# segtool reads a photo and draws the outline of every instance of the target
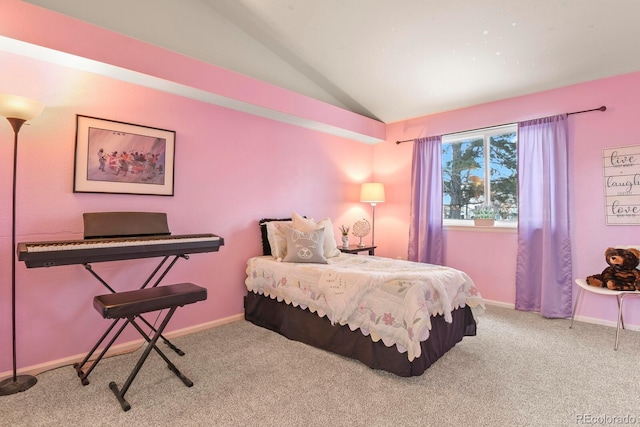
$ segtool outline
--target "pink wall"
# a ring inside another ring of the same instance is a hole
[[[394,141],[454,132],[562,113],[607,106],[607,112],[596,112],[569,116],[573,167],[573,240],[574,277],[582,277],[601,272],[606,266],[603,254],[608,246],[640,244],[640,228],[636,226],[605,226],[604,189],[601,155],[604,148],[637,144],[637,113],[640,109],[640,73],[634,73],[460,110],[393,123],[387,126],[387,142],[374,146],[374,163],[375,179],[386,183],[388,201],[378,207],[377,235],[380,246],[379,254],[390,256],[406,255],[410,195],[412,142],[396,145]],[[515,260],[517,237],[515,233],[506,233],[446,230],[446,264],[465,270],[474,279],[485,298],[509,304],[515,302]],[[584,297],[577,315],[594,318],[606,322],[615,322],[617,313],[616,300],[589,294]],[[640,325],[640,300],[629,298],[625,304],[624,316],[628,325]]]
[[[13,93],[41,100],[46,106],[44,112],[21,129],[18,161],[17,242],[82,238],[82,212],[135,210],[167,212],[171,231],[175,234],[212,232],[225,238],[225,245],[218,253],[196,254],[189,261],[180,260],[164,283],[191,281],[208,288],[209,296],[206,301],[178,310],[168,329],[173,330],[204,323],[242,313],[246,259],[262,252],[257,222],[261,217],[288,216],[294,210],[316,218],[332,217],[337,228],[341,221],[352,223],[368,211],[357,201],[357,183],[368,179],[372,169],[372,149],[369,145],[270,120],[14,54],[0,51],[0,93]],[[176,131],[175,197],[73,193],[73,178],[76,114],[80,114],[162,128]],[[18,262],[17,285],[18,365],[25,367],[87,352],[107,324],[92,307],[93,296],[108,292],[80,265],[30,270]],[[7,121],[0,125],[0,157],[4,164],[0,172],[0,207],[0,296],[0,373],[11,370],[10,332],[11,170],[13,133]],[[156,265],[157,259],[95,264],[93,268],[118,290],[136,289]],[[30,23],[28,17],[3,15],[3,19]],[[138,338],[131,330],[124,339]]]

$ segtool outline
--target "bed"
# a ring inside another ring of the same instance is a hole
[[[331,222],[327,219],[317,223],[294,213],[293,219],[264,219],[260,221],[263,245],[263,256],[252,257],[247,261],[246,278],[245,316],[246,320],[297,341],[360,361],[371,368],[383,370],[404,377],[421,375],[431,365],[466,336],[476,335],[476,318],[484,313],[484,304],[478,290],[467,274],[452,268],[381,257],[340,253],[336,246]],[[327,231],[327,239],[310,238],[315,249],[300,251],[307,257],[314,251],[322,253],[312,262],[288,259],[287,248],[299,247],[300,240],[293,240],[285,233],[295,233],[296,228],[303,228],[302,235],[306,236],[301,220],[310,229]]]

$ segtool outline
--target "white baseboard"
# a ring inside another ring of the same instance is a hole
[[[18,370],[17,374],[35,375],[53,369],[74,364],[81,361],[86,357],[86,353],[83,353],[26,367]],[[174,338],[187,335],[244,319],[244,313],[240,313],[232,316],[169,332],[163,335],[168,338]],[[147,341],[141,338],[140,339],[112,346],[104,357],[110,357],[135,351]],[[11,371],[0,372],[0,378],[11,377],[14,373]],[[99,354],[101,349],[97,349],[96,354]]]
[[[486,305],[490,305],[499,306],[501,307],[515,309],[515,305],[511,303],[506,303],[498,301],[483,299]]]
[[[616,328],[617,326],[617,321],[611,321],[585,316],[576,315],[574,321],[594,324]],[[515,309],[515,304],[510,303],[506,303],[498,301],[488,300],[485,299],[484,301],[486,305],[490,305],[497,306],[505,308]],[[633,325],[625,323],[625,329],[633,331],[640,331],[640,325]]]
[[[575,315],[575,321],[589,323],[594,324],[616,328],[617,326],[617,321],[609,321],[601,319],[583,316]],[[640,325],[633,325],[625,323],[624,325],[624,329],[634,331],[640,331]]]

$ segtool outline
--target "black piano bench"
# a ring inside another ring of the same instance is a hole
[[[176,367],[156,345],[157,341],[177,308],[189,304],[207,299],[207,289],[191,283],[175,284],[96,296],[93,303],[94,307],[104,318],[113,319],[125,318],[135,327],[148,343],[144,351],[122,388],[120,390],[114,381],[108,385],[115,395],[124,411],[128,411],[131,407],[124,397],[130,386],[153,348],[168,365],[169,369],[179,377],[186,386],[190,387],[194,384],[179,371]],[[165,309],[170,309],[153,335],[150,339],[134,319],[140,314]]]

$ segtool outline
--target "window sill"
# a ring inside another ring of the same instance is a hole
[[[517,222],[496,221],[494,226],[485,227],[483,226],[474,226],[473,221],[459,220],[461,221],[451,220],[445,220],[443,226],[446,230],[459,231],[484,232],[497,233],[517,233]]]

